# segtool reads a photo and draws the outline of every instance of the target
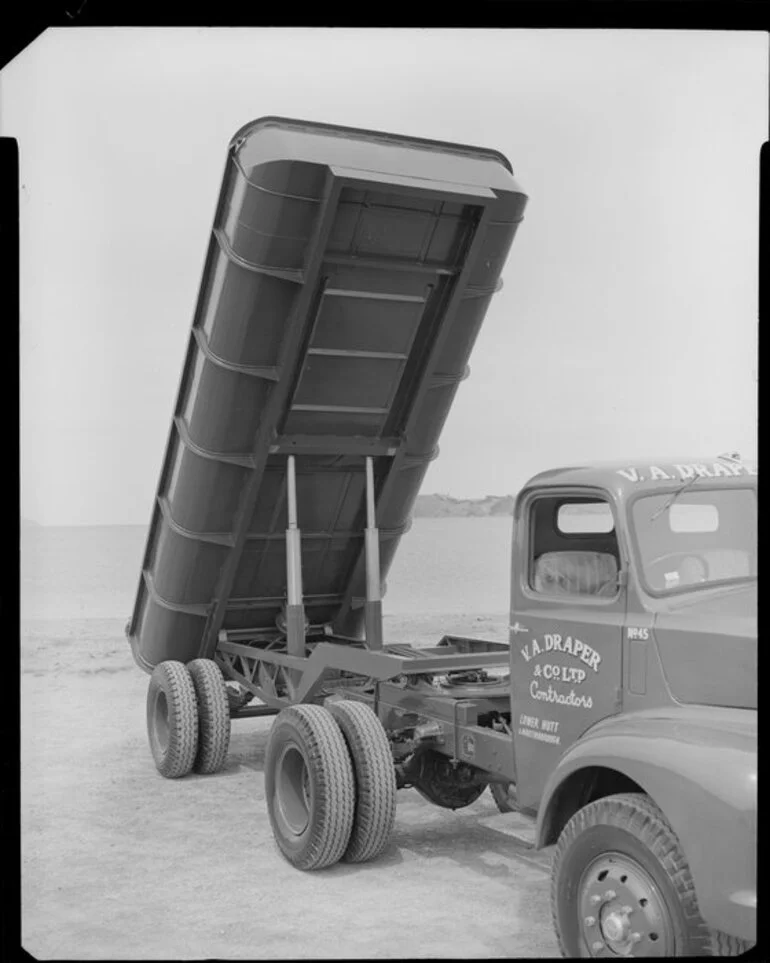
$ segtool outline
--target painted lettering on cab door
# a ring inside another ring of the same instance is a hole
[[[526,663],[532,663],[532,674],[529,686],[530,699],[577,708],[593,708],[592,697],[578,691],[591,672],[598,673],[602,658],[594,648],[577,638],[556,633],[543,634],[542,642],[536,638],[519,650]],[[566,654],[586,666],[565,664],[538,657],[557,653]],[[561,686],[569,686],[569,692]]]

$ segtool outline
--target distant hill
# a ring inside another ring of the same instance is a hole
[[[42,527],[39,522],[22,517],[21,520],[21,528],[40,528]]]
[[[513,515],[514,495],[499,496],[489,495],[476,499],[459,499],[447,495],[435,494],[425,494],[417,497],[413,513],[414,517],[468,517],[507,516]]]

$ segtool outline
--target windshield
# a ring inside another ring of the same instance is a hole
[[[634,501],[631,509],[633,534],[641,563],[643,580],[647,588],[657,594],[701,588],[715,583],[757,577],[757,502],[755,489],[691,489],[684,491],[664,509],[671,494],[643,496]]]

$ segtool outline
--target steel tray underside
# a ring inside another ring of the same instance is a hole
[[[214,651],[219,631],[272,628],[286,601],[286,456],[295,455],[305,612],[310,623],[349,637],[361,637],[364,592],[365,456],[373,457],[382,578],[390,566],[451,405],[519,223],[526,200],[501,155],[491,151],[269,118],[244,128],[231,142],[146,546],[137,597],[127,632],[137,661],[146,669],[169,657],[185,661]]]

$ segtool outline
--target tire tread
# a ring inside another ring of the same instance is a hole
[[[274,722],[266,754],[266,774],[270,788],[277,749],[276,735],[287,725],[300,733],[317,786],[316,801],[318,819],[313,819],[313,830],[308,844],[299,854],[283,846],[281,836],[277,830],[272,811],[272,790],[268,788],[268,809],[276,841],[287,859],[300,869],[309,870],[323,869],[339,861],[347,847],[353,826],[355,803],[355,794],[353,770],[348,750],[341,732],[332,716],[324,707],[310,704],[299,704],[283,709]]]
[[[357,863],[369,861],[380,855],[390,841],[396,814],[396,783],[394,766],[388,738],[378,717],[368,705],[350,700],[327,703],[327,708],[341,729],[352,759],[356,787],[355,816],[349,844],[342,858],[344,862]]]
[[[193,767],[198,747],[198,710],[196,694],[191,677],[185,665],[180,662],[168,660],[158,664],[152,672],[148,693],[148,731],[152,725],[149,714],[155,689],[159,688],[165,693],[168,710],[169,741],[164,753],[155,747],[150,737],[150,744],[157,770],[166,778],[179,778],[189,773]]]
[[[198,750],[193,767],[195,771],[201,774],[210,774],[220,771],[225,764],[230,743],[231,725],[229,701],[223,675],[217,663],[213,660],[201,658],[192,661],[187,665],[196,693],[198,706],[199,724]]]
[[[551,906],[553,923],[562,956],[569,957],[569,950],[564,944],[558,920],[557,895],[560,865],[566,851],[582,832],[596,825],[607,825],[630,831],[635,838],[649,849],[658,860],[676,891],[686,923],[687,955],[712,955],[715,946],[711,932],[700,914],[693,880],[679,841],[658,806],[643,793],[621,793],[598,799],[576,812],[564,827],[555,847],[551,880]]]
[[[747,951],[755,944],[750,941],[735,937],[718,930],[711,929],[712,943],[712,956],[728,957],[737,956]]]

